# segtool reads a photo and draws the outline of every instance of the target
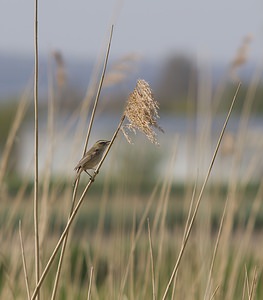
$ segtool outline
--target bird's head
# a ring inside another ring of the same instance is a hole
[[[106,140],[99,140],[95,143],[94,147],[96,147],[98,149],[102,150],[106,149],[106,148],[110,143],[110,141]]]

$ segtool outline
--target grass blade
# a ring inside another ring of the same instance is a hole
[[[178,269],[188,240],[193,227],[194,222],[201,202],[204,191],[206,186],[213,166],[224,134],[227,125],[235,102],[237,97],[238,92],[241,84],[239,84],[237,88],[230,107],[224,124],[219,137],[215,150],[213,155],[203,184],[193,213],[189,226],[184,239],[179,253],[178,258],[171,275],[168,283],[165,290],[162,300],[165,300],[174,277]]]

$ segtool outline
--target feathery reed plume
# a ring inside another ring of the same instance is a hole
[[[226,156],[228,156],[234,153],[236,144],[235,138],[232,132],[226,132],[223,141],[222,139],[222,144],[220,154],[225,157]]]
[[[112,85],[123,82],[126,78],[127,78],[128,74],[132,73],[136,67],[136,62],[137,62],[139,58],[137,55],[133,54],[129,54],[114,62],[109,69],[109,70],[106,75],[104,81],[104,87],[112,86]]]
[[[57,51],[52,52],[54,59],[56,63],[56,79],[58,88],[61,89],[66,85],[67,79],[65,63],[62,55],[61,52]]]
[[[128,138],[128,142],[130,142],[130,139],[125,131],[125,127],[134,132],[136,132],[136,129],[140,131],[145,134],[148,139],[153,143],[158,145],[157,138],[157,134],[153,129],[158,129],[159,131],[164,132],[162,128],[158,125],[157,120],[159,117],[158,112],[159,106],[158,102],[154,99],[152,91],[149,85],[146,81],[142,80],[138,80],[135,88],[133,92],[129,96],[126,107],[125,112],[124,112],[129,122],[129,123],[123,126],[122,129],[125,137]]]
[[[246,63],[248,56],[249,47],[253,37],[252,36],[251,34],[247,34],[249,35],[245,36],[241,45],[237,50],[236,54],[231,64],[231,67],[230,67],[233,79],[235,80],[239,80],[237,73],[237,69]]]

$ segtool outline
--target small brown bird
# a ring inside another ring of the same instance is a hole
[[[78,163],[74,170],[78,171],[77,172],[76,179],[80,176],[81,172],[84,171],[91,177],[92,177],[87,171],[87,170],[94,169],[99,163],[107,147],[110,143],[110,141],[104,140],[98,140],[91,148]]]

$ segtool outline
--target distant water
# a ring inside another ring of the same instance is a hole
[[[138,157],[144,151],[150,155],[154,152],[158,169],[156,175],[164,177],[171,165],[171,156],[176,153],[173,169],[174,181],[196,180],[197,174],[200,180],[205,176],[222,127],[224,122],[225,114],[212,119],[205,117],[198,119],[191,119],[181,116],[163,116],[159,122],[166,133],[158,133],[159,148],[153,145],[141,134],[131,135],[134,145],[128,145],[121,133],[118,139],[118,143],[113,148],[113,156],[118,155],[115,151],[126,151],[126,153],[137,153]],[[233,115],[230,120],[218,154],[212,174],[212,180],[227,181],[235,173],[240,180],[258,180],[262,178],[263,172],[263,162],[262,158],[263,148],[262,134],[263,130],[263,119],[254,117],[250,120],[240,135],[240,119]],[[47,132],[47,122],[41,122],[39,139],[40,143],[40,170],[45,170],[48,150],[52,146],[53,159],[52,164],[52,170],[55,175],[61,174],[71,176],[75,165],[80,158],[85,139],[86,124],[83,132],[76,135],[77,125],[76,120],[70,124],[69,119],[56,120],[56,122],[52,144]],[[23,158],[19,167],[21,174],[33,174],[33,128],[25,127],[19,140],[20,153]],[[110,139],[119,121],[119,116],[101,116],[95,119],[94,128],[91,137],[91,144],[98,139]]]
[[[187,180],[191,176],[195,178],[197,173],[201,176],[206,171],[224,121],[225,115],[218,116],[212,119],[208,116],[201,116],[191,119],[186,116],[161,116],[160,123],[166,133],[157,135],[161,146],[157,149],[159,174],[165,174],[172,152],[176,150],[176,158],[174,168],[174,180]],[[225,180],[231,175],[236,155],[238,155],[239,169],[238,173],[240,177],[250,176],[257,180],[263,176],[262,143],[263,119],[254,117],[250,119],[245,131],[241,134],[242,148],[239,155],[237,145],[239,133],[240,123],[239,117],[232,115],[221,148],[226,147],[224,153],[220,152],[216,162],[217,166],[213,172],[216,179]],[[40,123],[40,169],[44,170],[46,163],[46,156],[51,142],[53,156],[52,167],[54,174],[71,174],[75,164],[80,157],[85,138],[86,123],[83,132],[76,136],[77,118],[71,124],[68,117],[55,119],[54,140],[50,141],[47,131],[47,120],[43,119]],[[20,95],[31,78],[33,87],[33,76],[34,62],[33,57],[18,58],[13,56],[0,54],[0,99]],[[26,124],[16,142],[24,159],[20,160],[19,170],[21,174],[33,174],[33,153],[34,137],[32,125]],[[81,62],[76,60],[68,60],[67,62],[68,73],[71,84],[81,90],[86,91],[94,61]],[[106,115],[95,118],[95,129],[91,137],[92,142],[98,139],[111,137],[119,121],[120,116]],[[137,77],[146,78],[150,82],[155,80],[157,64],[141,64],[141,68],[131,78],[132,87]],[[47,59],[41,58],[39,75],[40,93],[47,94]],[[134,141],[133,149],[140,151],[144,150],[151,152],[154,146],[139,134],[133,137]],[[223,71],[219,67],[216,72],[217,76]],[[125,140],[122,147],[127,147]],[[124,141],[123,136],[119,140]]]

